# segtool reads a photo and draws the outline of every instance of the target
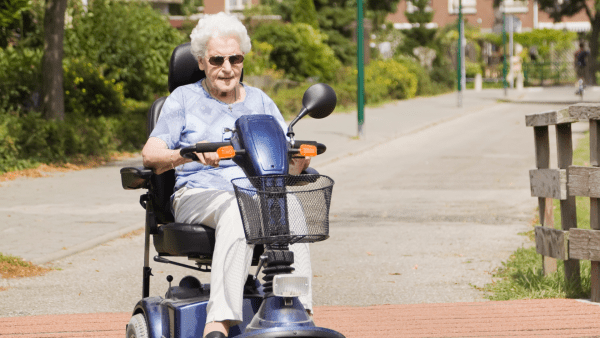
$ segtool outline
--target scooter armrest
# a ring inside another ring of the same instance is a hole
[[[152,169],[143,167],[125,167],[120,170],[123,189],[128,190],[141,189],[139,188],[148,189],[149,187],[149,181],[153,174],[154,176]]]

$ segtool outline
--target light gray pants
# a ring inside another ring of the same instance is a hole
[[[246,243],[243,225],[234,192],[228,191],[195,188],[190,190],[184,187],[178,190],[175,194],[173,204],[176,222],[187,223],[200,223],[214,228],[216,241],[212,259],[210,299],[207,308],[207,316],[206,323],[229,320],[233,326],[243,320],[243,288],[249,272],[253,251],[253,246]],[[294,252],[294,274],[305,275],[312,279],[312,272],[310,262],[310,253],[308,244],[295,244],[290,246],[290,250]],[[299,298],[306,309],[312,311],[312,289],[308,296]]]

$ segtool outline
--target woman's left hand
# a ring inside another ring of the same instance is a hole
[[[300,175],[310,164],[311,158],[309,157],[306,157],[302,158],[294,158],[290,159],[289,166],[289,174],[292,175]]]

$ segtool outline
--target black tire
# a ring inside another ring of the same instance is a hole
[[[127,326],[126,338],[149,338],[146,320],[142,313],[138,313],[131,318]]]

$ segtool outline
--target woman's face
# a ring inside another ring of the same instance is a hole
[[[221,35],[210,39],[207,44],[207,50],[204,58],[199,58],[199,68],[205,72],[209,87],[211,91],[217,91],[219,95],[223,95],[232,92],[236,87],[240,80],[243,64],[244,63],[232,64],[227,57],[223,64],[219,66],[212,65],[209,61],[210,57],[219,56],[244,55],[236,38],[232,36],[221,37]]]

